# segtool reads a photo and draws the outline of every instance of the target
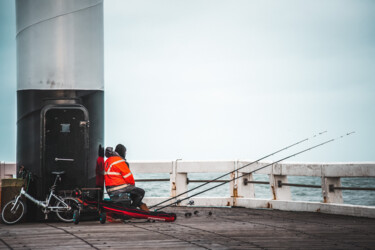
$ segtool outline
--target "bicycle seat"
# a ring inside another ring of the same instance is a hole
[[[51,174],[56,175],[60,175],[65,174],[65,171],[57,171],[55,172],[51,172]]]

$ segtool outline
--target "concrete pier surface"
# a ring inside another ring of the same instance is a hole
[[[46,221],[42,223],[22,223],[11,226],[0,224],[0,249],[146,249],[150,248],[157,249],[375,249],[375,219],[318,213],[298,212],[292,212],[264,209],[192,207],[167,208],[165,211],[177,213],[177,221],[168,223],[164,222],[148,222],[134,219],[123,222],[101,224],[97,221],[82,221],[77,225],[67,223]]]

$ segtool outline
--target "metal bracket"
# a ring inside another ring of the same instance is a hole
[[[243,185],[245,185],[245,187],[248,183],[248,179],[247,178],[243,178]]]
[[[279,180],[277,181],[278,187],[279,188],[281,188],[283,184],[281,180]]]

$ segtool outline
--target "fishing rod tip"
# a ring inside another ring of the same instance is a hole
[[[319,133],[319,135],[323,134],[327,132],[327,130],[324,131]]]
[[[351,132],[346,134],[349,135],[354,134],[356,132],[354,131]]]

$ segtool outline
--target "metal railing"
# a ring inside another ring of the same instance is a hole
[[[343,203],[342,194],[341,190],[359,190],[374,191],[375,187],[342,187],[340,177],[375,177],[375,163],[286,163],[274,164],[255,173],[264,174],[269,176],[269,181],[255,181],[253,175],[252,171],[270,163],[268,162],[258,162],[242,169],[240,168],[252,161],[187,161],[178,160],[167,162],[131,162],[132,170],[136,173],[170,173],[170,179],[139,179],[138,182],[149,181],[168,181],[171,183],[170,188],[170,198],[181,193],[188,191],[188,183],[194,183],[215,182],[219,183],[226,182],[236,176],[244,176],[234,181],[230,181],[230,195],[234,200],[238,197],[245,198],[256,198],[254,185],[269,185],[273,200],[292,200],[290,187],[298,187],[322,189],[322,203]],[[189,179],[187,175],[191,173],[219,173],[232,172],[237,169],[241,169],[230,174],[226,180],[199,180]],[[321,178],[321,185],[311,185],[288,182],[288,176],[309,176]]]
[[[318,211],[322,212],[366,216],[375,217],[375,207],[368,207],[344,204],[342,192],[345,190],[360,190],[373,191],[375,187],[347,187],[341,185],[341,178],[362,177],[371,178],[375,177],[375,162],[347,163],[280,163],[269,166],[254,173],[251,171],[270,164],[270,162],[257,162],[244,168],[240,168],[252,162],[239,160],[229,161],[189,161],[175,160],[177,161],[153,162],[131,162],[132,171],[137,174],[150,173],[168,173],[170,178],[159,179],[155,180],[145,179],[140,179],[135,181],[170,181],[170,191],[168,197],[146,197],[147,202],[152,205],[187,192],[187,193],[171,201],[176,201],[189,195],[189,184],[196,183],[211,182],[207,179],[203,180],[188,178],[188,175],[194,173],[213,173],[220,174],[232,172],[225,180],[216,180],[212,182],[221,183],[232,179],[238,176],[243,177],[229,182],[229,193],[228,197],[208,197],[203,194],[198,197],[192,198],[196,206],[240,206],[258,208],[275,208],[285,210],[308,211]],[[291,187],[296,188],[308,188],[321,189],[321,202],[310,202],[294,200],[292,198]],[[301,183],[290,183],[287,178],[291,176],[317,177],[321,179],[320,185]],[[270,199],[257,198],[255,185],[268,185],[271,195]],[[259,181],[254,179],[254,174],[268,175],[268,181],[263,180]],[[188,205],[188,200],[179,203],[180,206]],[[203,188],[196,191],[201,191]],[[356,212],[358,208],[360,211]]]
[[[370,178],[375,177],[375,162],[347,163],[282,163],[274,164],[258,171],[254,174],[259,174],[268,175],[269,181],[255,181],[252,171],[270,164],[270,162],[257,162],[244,168],[241,167],[253,162],[240,160],[228,161],[189,161],[175,160],[177,161],[149,162],[138,162],[134,161],[130,162],[132,172],[136,174],[142,174],[146,173],[151,174],[160,173],[169,174],[169,178],[146,179],[137,179],[136,182],[170,182],[170,191],[168,197],[146,197],[147,202],[151,205],[186,192],[190,183],[207,182],[211,180],[203,180],[189,179],[187,174],[196,173],[226,173],[233,172],[224,180],[216,180],[211,182],[222,183],[239,176],[243,177],[229,182],[229,197],[194,197],[194,204],[198,206],[240,206],[258,208],[276,208],[286,210],[309,211],[319,211],[323,212],[366,216],[375,218],[375,207],[353,206],[344,204],[343,199],[342,192],[347,190],[360,191],[374,191],[375,187],[363,187],[359,186],[349,187],[341,185],[341,178],[363,177]],[[322,198],[320,202],[293,201],[290,187],[321,189]],[[288,182],[289,176],[302,176],[317,177],[321,179],[321,185],[317,185],[293,183]],[[268,185],[271,195],[271,199],[264,199],[256,198],[255,185]],[[188,201],[179,203],[179,205],[187,205]],[[187,193],[179,198],[187,197],[189,193]],[[356,209],[362,209],[358,213]]]

